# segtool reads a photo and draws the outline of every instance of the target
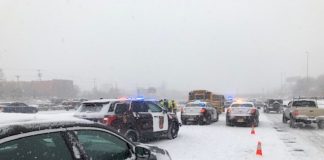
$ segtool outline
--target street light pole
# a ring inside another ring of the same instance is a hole
[[[309,80],[309,53],[310,52],[306,51],[307,61],[307,68],[306,72],[307,78],[307,84]]]

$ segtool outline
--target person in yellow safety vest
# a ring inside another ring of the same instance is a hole
[[[163,103],[164,108],[165,108],[170,112],[169,108],[170,109],[169,107],[169,103],[167,99],[165,99],[164,98]]]
[[[177,112],[177,108],[176,104],[174,100],[172,100],[171,103],[172,112],[175,113]]]

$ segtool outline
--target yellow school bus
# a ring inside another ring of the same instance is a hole
[[[189,93],[189,101],[201,100],[204,101],[209,102],[217,109],[218,113],[222,113],[224,110],[224,104],[225,100],[224,95],[219,94],[215,94],[210,91],[206,90],[194,90],[190,92]]]

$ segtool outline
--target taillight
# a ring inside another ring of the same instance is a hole
[[[0,112],[3,112],[4,109],[2,108],[0,108]]]
[[[114,121],[118,118],[117,117],[116,115],[107,115],[109,116],[105,116],[103,119],[103,123],[107,125],[111,126],[113,122]]]
[[[256,113],[256,109],[254,108],[252,109],[251,110],[250,108],[249,113],[252,114]]]
[[[200,113],[205,113],[206,111],[205,107],[204,109],[203,107],[200,111]]]
[[[299,111],[297,110],[295,110],[292,112],[293,116],[298,116],[299,115]]]

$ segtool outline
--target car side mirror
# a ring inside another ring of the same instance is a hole
[[[135,151],[136,159],[139,160],[143,160],[141,159],[145,160],[149,160],[151,153],[152,152],[148,149],[143,147],[137,146],[135,147]]]

